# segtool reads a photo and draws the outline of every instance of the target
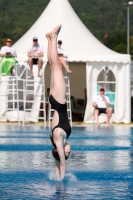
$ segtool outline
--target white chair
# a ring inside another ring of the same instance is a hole
[[[99,123],[105,123],[107,120],[107,114],[103,113],[102,112],[99,116]],[[93,113],[93,123],[96,123],[94,112]],[[113,123],[113,113],[110,120],[110,123]],[[94,108],[94,110],[95,110],[95,109]]]

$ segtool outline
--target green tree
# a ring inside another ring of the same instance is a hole
[[[101,41],[106,45],[112,49],[121,52],[126,53],[126,42],[123,38],[119,39],[119,36],[124,37],[122,35],[125,34],[126,29],[127,25],[127,11],[126,7],[122,6],[123,0],[84,0],[69,0],[70,3],[79,17],[86,26],[92,33],[94,35]],[[48,4],[50,0],[11,0],[0,0],[0,47],[4,45],[7,38],[11,38],[15,42],[32,26],[39,17],[44,10]],[[103,41],[104,35],[107,30],[109,36],[108,41],[112,37],[114,37],[113,41],[115,41],[110,45]],[[132,36],[133,34],[133,25],[132,21],[133,17],[133,7],[131,7],[130,12],[131,23],[130,30]],[[131,53],[132,51],[132,45],[131,46]],[[130,42],[132,43],[132,38]],[[116,37],[118,36],[118,40]],[[120,32],[123,34],[121,35]]]
[[[103,40],[103,44],[107,46],[109,48],[115,51],[123,54],[127,54],[127,33],[125,32],[119,32],[121,31],[118,32],[114,34],[109,36]],[[130,39],[130,54],[132,54],[133,56],[133,36],[131,36]]]

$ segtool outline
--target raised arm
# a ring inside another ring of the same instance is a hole
[[[108,97],[103,96],[103,98],[107,107],[110,107],[110,101]]]
[[[60,161],[55,160],[56,168],[56,176],[57,180],[58,180],[62,179],[60,177]]]

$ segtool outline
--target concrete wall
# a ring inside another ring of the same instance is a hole
[[[84,90],[86,87],[86,63],[69,63],[69,67],[72,71],[72,73],[70,75],[70,84],[71,96],[72,94],[75,98],[79,98],[84,99]],[[48,63],[45,69],[45,88],[47,89],[50,85],[50,68]]]

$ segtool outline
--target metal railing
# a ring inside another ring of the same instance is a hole
[[[42,119],[44,122],[45,127],[46,125],[46,120],[45,99],[45,90],[44,73],[45,67],[47,62],[44,62],[41,70],[42,74],[42,77],[36,77],[31,79],[29,76],[29,67],[27,61],[23,64],[23,68],[20,73],[20,64],[15,65],[14,68],[14,76],[4,76],[0,75],[0,121],[18,121],[19,126],[21,121],[22,122],[24,126],[26,121],[30,121],[37,122],[37,121]],[[39,116],[40,112],[43,112],[43,116]],[[33,97],[33,99],[28,98],[31,94]],[[40,104],[42,104],[44,108],[40,108]],[[30,107],[27,106],[29,103]]]

